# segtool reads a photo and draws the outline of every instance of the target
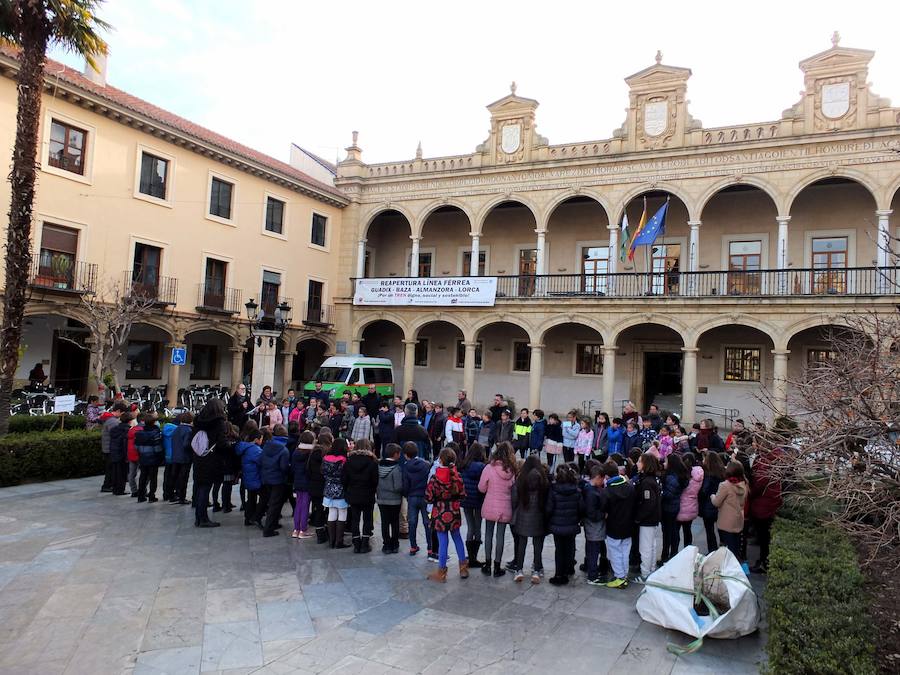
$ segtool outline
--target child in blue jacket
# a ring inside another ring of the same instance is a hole
[[[242,474],[242,487],[246,493],[246,498],[244,514],[244,525],[249,526],[255,524],[262,528],[262,519],[263,513],[258,508],[260,491],[262,486],[261,479],[261,464],[263,432],[254,428],[246,431],[241,440],[235,445],[235,452],[241,460]]]
[[[163,479],[163,487],[162,492],[163,500],[169,502],[173,501],[174,491],[174,483],[173,479],[175,471],[173,460],[173,434],[177,429],[177,425],[168,421],[163,427],[162,432],[162,440],[165,459],[165,465]]]
[[[533,421],[531,429],[529,444],[529,450],[530,454],[540,454],[543,448],[546,429],[546,423],[544,410],[536,409],[532,413]]]

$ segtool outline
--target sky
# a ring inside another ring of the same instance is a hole
[[[537,129],[552,144],[609,138],[623,122],[628,101],[624,78],[654,63],[654,54],[661,49],[664,64],[692,68],[688,89],[689,111],[707,127],[775,120],[798,100],[803,84],[798,61],[831,47],[831,34],[837,29],[843,46],[875,50],[868,75],[874,92],[900,106],[900,42],[897,38],[900,3],[859,0],[852,3],[760,0],[752,3],[645,1],[635,3],[505,0],[323,2],[271,0],[106,0],[99,14],[115,28],[108,36],[110,84],[285,161],[292,141],[330,159],[343,158],[353,130],[358,130],[364,161],[371,163],[411,159],[420,140],[425,157],[470,153],[488,136],[489,116],[485,106],[509,93],[510,82],[517,81],[517,94],[538,100]],[[81,69],[80,59],[55,49],[50,56]]]

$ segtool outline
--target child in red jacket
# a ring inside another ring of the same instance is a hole
[[[139,464],[139,457],[135,443],[135,436],[142,429],[138,426],[139,420],[137,415],[129,422],[132,428],[128,431],[127,442],[128,480],[131,493],[131,497],[138,498],[138,484],[137,479]]]
[[[451,448],[445,447],[440,451],[438,467],[426,486],[425,498],[427,503],[432,504],[431,523],[437,534],[439,545],[439,568],[428,578],[442,583],[446,583],[449,539],[452,536],[459,561],[459,572],[461,579],[469,578],[468,561],[464,544],[460,534],[461,522],[461,499],[466,496],[464,484],[455,466],[456,454]]]

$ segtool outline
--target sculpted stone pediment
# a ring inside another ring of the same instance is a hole
[[[624,79],[629,86],[649,84],[654,84],[673,81],[683,81],[690,77],[692,73],[690,69],[659,64],[655,64]]]

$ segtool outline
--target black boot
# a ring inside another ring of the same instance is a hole
[[[490,558],[486,558],[481,568],[481,572],[485,575],[491,575],[491,562]]]
[[[504,576],[507,572],[502,567],[500,562],[494,562],[493,576],[495,578]]]
[[[335,525],[334,543],[332,545],[333,548],[342,549],[349,547],[344,543],[343,539],[346,526],[346,521],[332,521]]]
[[[362,548],[361,553],[371,553],[370,537],[362,537]]]
[[[361,537],[354,537],[352,538],[354,553],[357,554],[362,553],[362,542]]]
[[[325,527],[317,527],[316,530],[317,543],[320,544],[328,543],[329,540],[327,531]]]
[[[331,548],[336,548],[336,531],[337,521],[329,521],[327,524],[327,535],[329,543]]]
[[[483,563],[477,560],[477,556],[481,546],[481,541],[479,540],[466,541],[466,546],[468,557],[468,564],[470,569],[477,569],[482,567]]]

